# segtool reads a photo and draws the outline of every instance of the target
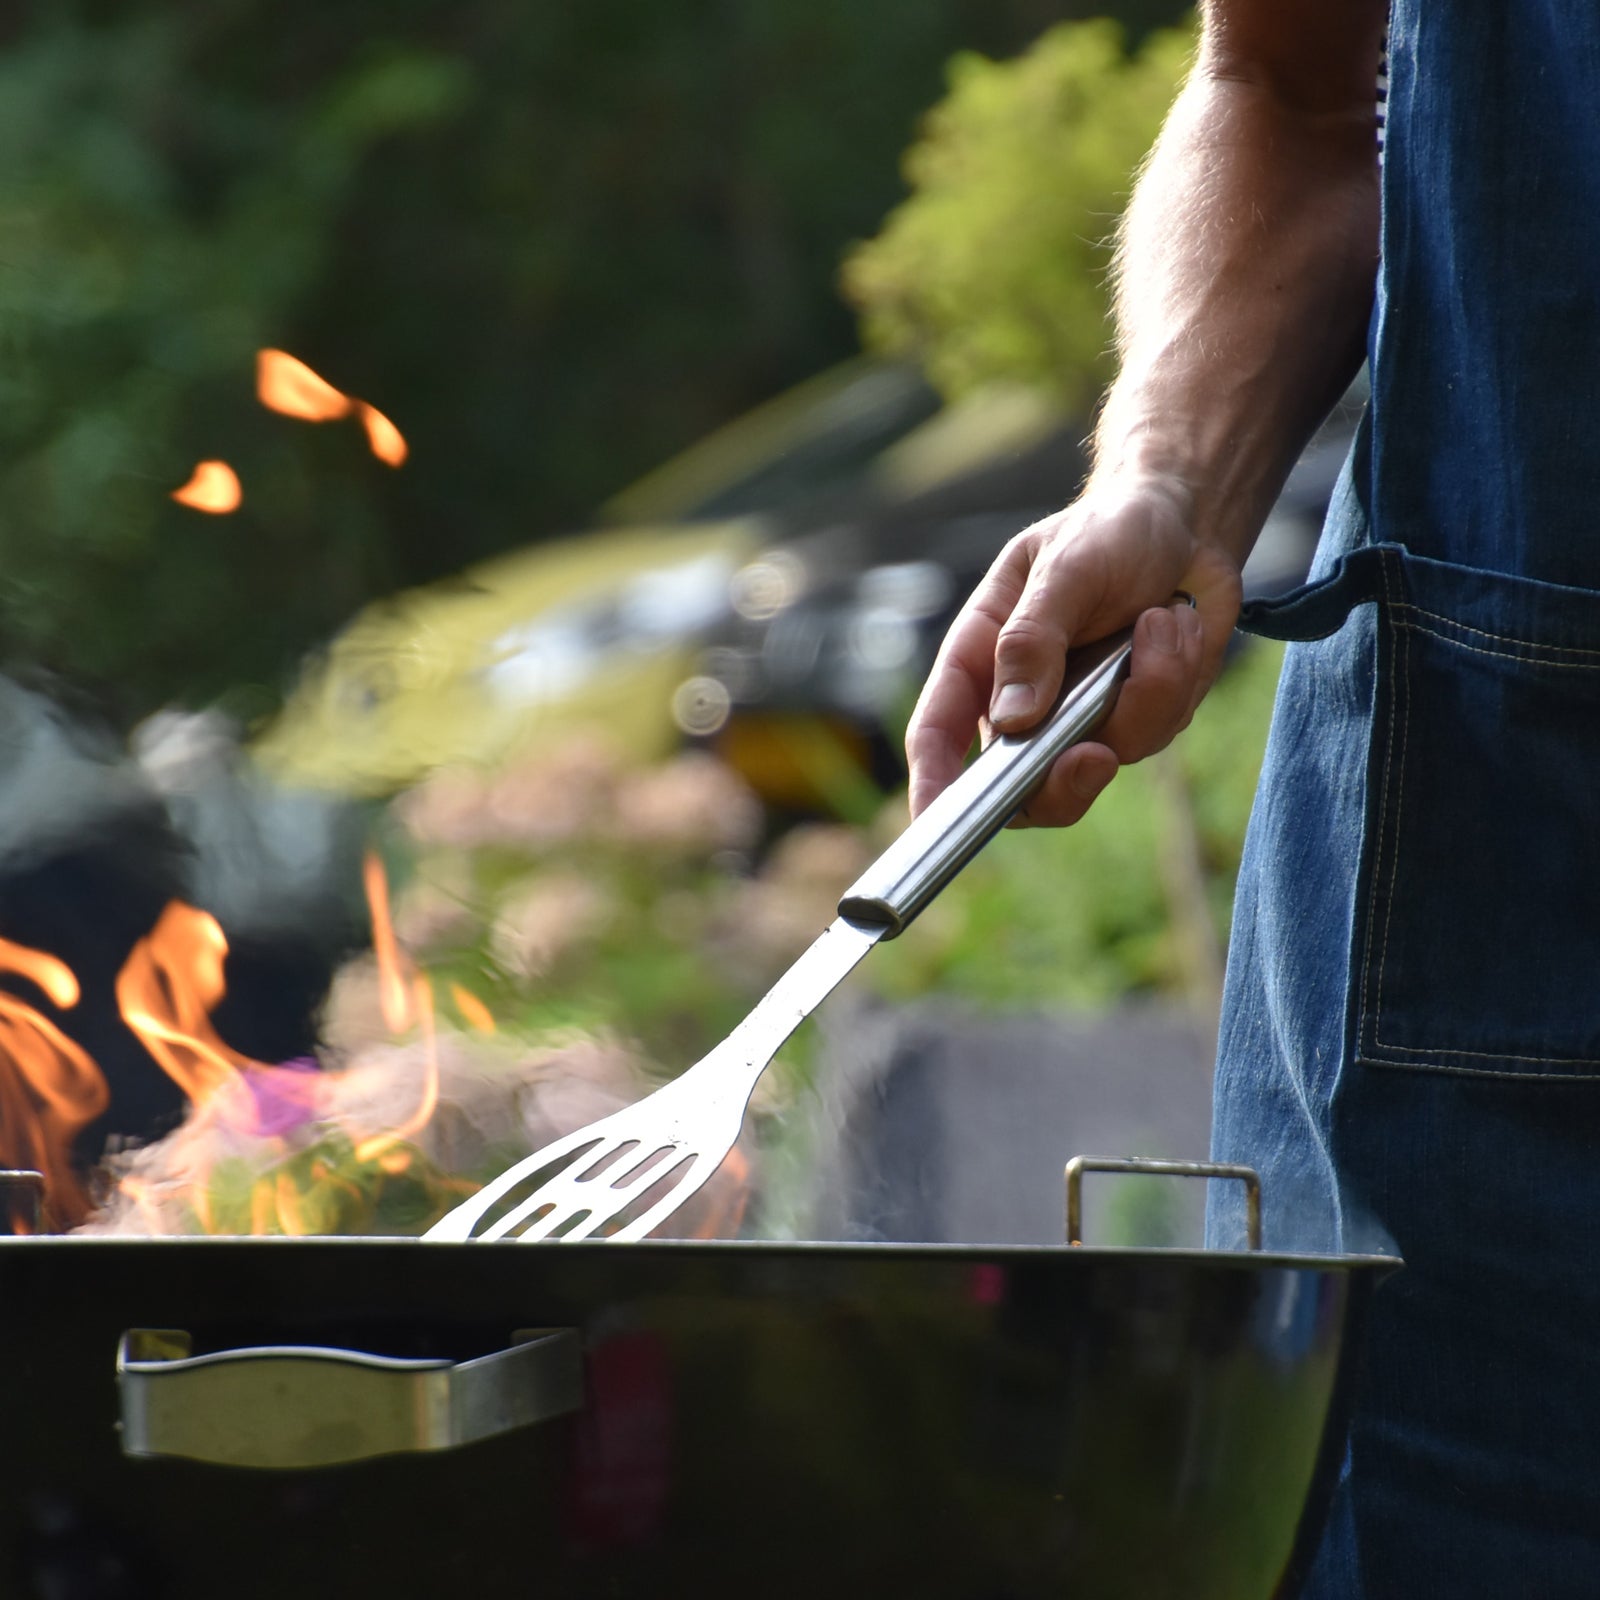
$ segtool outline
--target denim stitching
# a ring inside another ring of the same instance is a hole
[[[1499,660],[1521,660],[1529,664],[1545,666],[1557,670],[1600,671],[1600,662],[1562,662],[1533,660],[1525,656],[1517,656],[1507,651],[1490,650],[1450,636],[1416,622],[1397,620],[1395,626],[1431,636],[1452,647],[1487,656]],[[1525,642],[1506,639],[1507,643],[1523,644]],[[1559,648],[1529,646],[1526,648]]]
[[[1393,698],[1390,694],[1387,710],[1383,775],[1381,784],[1377,840],[1377,857],[1369,890],[1365,947],[1362,966],[1361,1001],[1361,1026],[1357,1037],[1366,1032],[1371,1011],[1369,1001],[1374,955],[1373,944],[1376,921],[1376,903],[1382,878],[1387,836],[1386,823],[1393,757],[1394,713]],[[1384,588],[1384,605],[1380,608],[1384,625],[1390,628],[1391,650],[1393,643],[1392,615],[1388,561],[1380,556],[1379,569]],[[1372,1023],[1373,1043],[1377,1044],[1375,1018]],[[1374,692],[1383,692],[1381,684]]]
[[[1538,1064],[1567,1064],[1600,1067],[1600,1060],[1591,1058],[1556,1056],[1534,1056],[1502,1051],[1477,1051],[1452,1047],[1441,1049],[1422,1047],[1408,1047],[1376,1040],[1373,1047],[1405,1054],[1459,1056],[1477,1059],[1520,1061]]]
[[[1356,1057],[1359,1064],[1381,1069],[1412,1072],[1434,1072],[1452,1075],[1517,1082],[1587,1083],[1600,1082],[1600,1073],[1561,1073],[1520,1071],[1516,1070],[1494,1071],[1490,1069],[1452,1066],[1434,1062],[1394,1062],[1363,1054]],[[1509,1060],[1542,1059],[1510,1056],[1499,1058]],[[1597,1063],[1578,1061],[1574,1065],[1593,1065]]]
[[[1370,1027],[1366,1029],[1373,1047],[1380,1047],[1382,975],[1386,962],[1389,925],[1393,904],[1392,881],[1397,868],[1398,826],[1391,851],[1386,823],[1394,760],[1394,730],[1398,702],[1406,681],[1403,672],[1391,670],[1384,769],[1378,824],[1379,857],[1375,864],[1369,895],[1366,957],[1363,964],[1362,995],[1363,1018],[1370,1016]],[[1373,943],[1376,920],[1376,904],[1386,865],[1390,887],[1384,921],[1383,946],[1378,956],[1375,998],[1369,1010],[1369,998],[1373,973]],[[1384,591],[1384,619],[1391,631],[1391,662],[1393,657],[1397,624],[1392,584],[1393,568],[1386,551],[1380,562]],[[1398,824],[1400,796],[1397,787],[1396,820]],[[1403,786],[1403,769],[1399,782]]]
[[[1373,1027],[1373,1042],[1375,1046],[1381,1045],[1381,1012],[1383,991],[1382,974],[1387,968],[1387,956],[1398,875],[1399,848],[1402,836],[1404,781],[1409,741],[1410,671],[1410,630],[1397,616],[1394,626],[1403,630],[1404,658],[1403,669],[1399,679],[1401,697],[1401,748],[1397,771],[1397,789],[1388,899],[1386,908],[1383,948],[1380,958],[1380,979],[1376,994]]]
[[[1547,652],[1600,658],[1600,650],[1547,644],[1497,633],[1462,623],[1453,618],[1432,612],[1408,602],[1401,602],[1396,608],[1443,624],[1451,628],[1534,652]],[[1551,663],[1556,666],[1569,665],[1580,666],[1588,663]]]

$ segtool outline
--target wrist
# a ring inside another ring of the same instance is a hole
[[[1088,491],[1107,491],[1161,501],[1184,523],[1195,546],[1216,550],[1241,567],[1269,511],[1293,457],[1286,459],[1266,440],[1228,429],[1215,406],[1165,408],[1159,421],[1148,414],[1128,422],[1112,396],[1097,432]]]

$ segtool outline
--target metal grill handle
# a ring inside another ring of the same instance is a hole
[[[1065,1219],[1066,1242],[1071,1246],[1082,1245],[1081,1194],[1083,1174],[1091,1172],[1226,1179],[1242,1182],[1246,1189],[1247,1225],[1247,1246],[1252,1251],[1259,1251],[1262,1243],[1260,1181],[1258,1174],[1249,1166],[1136,1158],[1079,1157],[1068,1160],[1065,1169],[1066,1210]]]
[[[222,1465],[267,1469],[311,1468],[396,1454],[449,1449],[575,1411],[583,1402],[579,1333],[572,1329],[520,1330],[510,1348],[466,1363],[392,1358],[336,1348],[283,1346],[244,1348],[192,1357],[190,1336],[181,1330],[135,1329],[122,1335],[117,1360],[124,1455],[179,1457]]]
[[[8,1233],[37,1233],[41,1230],[46,1194],[46,1182],[41,1172],[25,1169],[0,1169],[0,1231]]]

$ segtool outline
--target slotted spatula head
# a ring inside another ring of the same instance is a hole
[[[739,1137],[750,1094],[772,1057],[799,1024],[886,931],[882,926],[864,927],[838,919],[808,949],[732,1034],[692,1068],[639,1102],[564,1137],[525,1158],[444,1217],[423,1237],[435,1240],[589,1238],[641,1240],[701,1188],[716,1171]]]

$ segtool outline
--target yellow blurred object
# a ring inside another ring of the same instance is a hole
[[[272,778],[286,784],[366,797],[390,793],[448,762],[497,763],[529,743],[598,727],[619,754],[644,761],[667,753],[679,738],[670,710],[673,693],[690,668],[700,633],[725,614],[728,580],[758,545],[759,526],[751,520],[690,527],[607,530],[518,551],[436,584],[370,605],[339,635],[254,745],[256,759]]]
[[[770,804],[798,810],[829,813],[850,821],[865,822],[875,815],[884,798],[870,777],[871,756],[864,732],[842,719],[818,714],[745,711],[728,722],[715,741],[716,754]]]

